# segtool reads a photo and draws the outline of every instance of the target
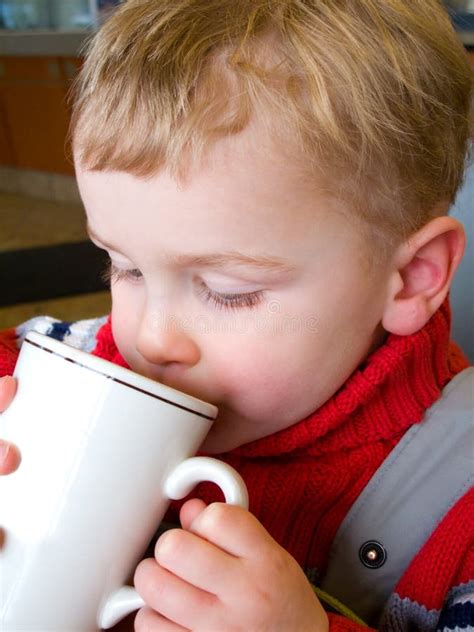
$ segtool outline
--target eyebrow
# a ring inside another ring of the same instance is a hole
[[[206,254],[196,254],[190,255],[186,254],[170,255],[167,258],[170,263],[178,267],[193,266],[191,265],[208,268],[218,268],[232,265],[252,267],[256,269],[269,272],[290,274],[297,271],[298,267],[291,264],[287,261],[280,258],[269,256],[259,256],[247,255],[238,252],[230,251],[229,252]],[[120,252],[119,248],[103,240],[94,230],[87,221],[87,230],[90,237],[98,242],[107,249],[118,252]]]

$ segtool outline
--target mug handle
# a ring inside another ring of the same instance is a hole
[[[171,473],[166,480],[164,486],[164,494],[171,500],[181,499],[188,495],[199,482],[212,482],[218,485],[224,493],[225,501],[233,505],[238,505],[248,510],[248,493],[242,477],[230,466],[223,462],[209,457],[191,457],[180,463]],[[134,588],[127,586],[123,586],[111,595],[99,614],[98,623],[101,629],[107,629],[112,627],[127,615],[145,605],[142,599]]]

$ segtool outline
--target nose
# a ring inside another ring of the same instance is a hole
[[[178,363],[192,367],[200,361],[200,350],[189,329],[173,315],[154,315],[148,312],[143,315],[137,337],[136,348],[145,360],[156,365],[165,365],[171,363]]]

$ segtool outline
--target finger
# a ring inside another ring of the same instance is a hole
[[[135,632],[185,632],[189,630],[167,619],[150,608],[146,607],[138,611],[134,624]]]
[[[239,581],[242,576],[241,561],[237,558],[222,550],[213,544],[190,532],[180,529],[173,529],[163,534],[158,541],[155,548],[155,558],[159,565],[193,586],[212,594],[217,595],[240,589]]]
[[[5,376],[0,379],[0,412],[3,412],[9,405],[13,399],[15,395],[17,388],[17,384],[16,379],[10,376]]]
[[[224,503],[213,503],[196,516],[190,526],[189,530],[212,543],[229,554],[239,558],[256,559],[265,557],[271,547],[272,551],[276,545],[275,541],[256,518],[248,511],[238,506]]]
[[[152,559],[146,559],[140,563],[135,573],[134,582],[137,590],[147,604],[154,610],[170,621],[189,629],[206,629],[206,621],[208,625],[211,610],[218,602],[217,597],[191,585],[163,568]]]
[[[189,530],[190,525],[193,521],[207,506],[202,500],[196,498],[188,501],[183,505],[180,511],[180,521],[183,529]]]
[[[18,467],[21,461],[21,457],[17,447],[14,445],[4,441],[0,440],[0,475],[6,475],[11,473],[15,471]]]

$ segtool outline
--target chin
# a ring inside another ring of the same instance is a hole
[[[244,440],[240,440],[236,437],[229,437],[225,427],[222,427],[219,422],[219,418],[218,417],[215,423],[214,423],[200,448],[200,450],[209,454],[219,454],[227,452],[236,448],[246,442]]]
[[[206,439],[200,448],[200,452],[210,455],[215,455],[224,454],[233,450],[239,447],[245,443],[243,442],[237,442],[235,443],[230,441],[208,440]]]

